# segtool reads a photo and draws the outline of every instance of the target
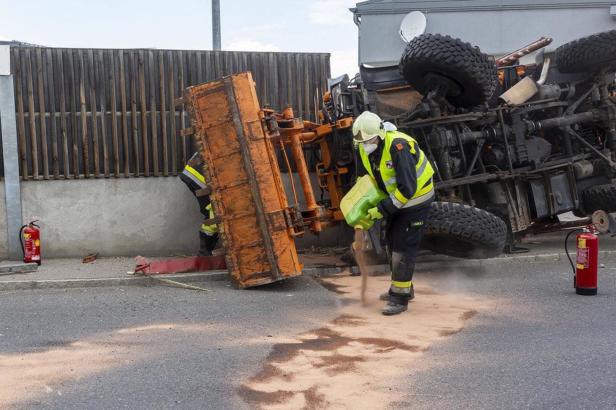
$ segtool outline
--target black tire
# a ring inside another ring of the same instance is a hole
[[[435,74],[445,77],[456,84],[459,89],[453,94],[447,96],[448,101],[454,105],[462,107],[471,107],[482,104],[490,99],[494,93],[498,80],[496,65],[493,58],[483,53],[477,48],[458,39],[438,34],[423,34],[410,41],[406,47],[399,64],[400,72],[407,82],[420,92],[425,95],[430,91],[429,74]]]
[[[507,226],[501,218],[485,210],[458,203],[442,202],[434,202],[431,206],[430,214],[427,221],[422,246],[434,252],[461,258],[472,258],[483,259],[497,256],[502,253],[507,240]]]
[[[555,57],[556,63],[560,72],[565,73],[597,72],[603,69],[616,68],[616,30],[613,30],[591,35],[565,44],[559,47],[555,52]]]
[[[589,215],[598,210],[602,210],[609,213],[616,212],[616,184],[605,184],[603,185],[599,185],[588,188],[582,192],[582,202],[584,210],[588,216]]]

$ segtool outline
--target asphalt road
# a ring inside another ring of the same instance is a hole
[[[316,327],[319,323],[336,317],[337,297],[308,278],[299,279],[251,291],[234,291],[226,281],[212,281],[204,284],[211,292],[199,292],[162,286],[7,292],[0,294],[0,356],[24,356],[62,348],[62,361],[76,357],[75,370],[93,368],[76,381],[58,380],[51,376],[42,376],[44,388],[29,389],[28,399],[17,404],[17,408],[66,409],[164,409],[168,408],[209,409],[231,409],[248,408],[235,393],[237,388],[259,369],[271,346],[269,339],[276,339]],[[97,363],[78,360],[85,340],[92,357],[105,356],[113,360],[122,359],[120,364],[107,366],[100,372]],[[52,366],[55,358],[45,356],[36,358],[38,366]]]
[[[104,408],[189,408],[228,409],[249,408],[236,394],[238,387],[262,366],[274,340],[316,327],[337,316],[338,296],[305,277],[285,283],[251,291],[233,291],[225,280],[204,283],[212,291],[203,293],[166,287],[139,287],[7,292],[0,294],[0,356],[5,357],[35,357],[35,363],[54,364],[48,353],[59,350],[61,358],[74,356],[76,370],[85,369],[77,380],[50,375],[44,391],[30,391],[27,398],[18,402],[16,408],[69,409]],[[607,266],[600,270],[600,294],[595,297],[575,296],[567,262],[517,263],[480,268],[419,270],[416,279],[441,292],[462,291],[484,298],[490,306],[472,319],[463,331],[432,346],[398,386],[392,386],[392,395],[399,398],[395,408],[465,409],[526,408],[616,408],[616,258],[603,261]],[[99,362],[79,359],[83,349],[102,358]]]
[[[568,262],[560,261],[552,263],[512,263],[487,269],[473,269],[420,273],[416,280],[421,280],[422,276],[440,291],[460,289],[485,298],[492,308],[483,311],[460,333],[435,345],[426,353],[417,369],[410,369],[403,386],[399,405],[421,409],[518,409],[522,408],[543,409],[616,409],[616,257],[603,260],[605,268],[599,270],[599,294],[595,296],[579,296],[574,293],[571,270]]]

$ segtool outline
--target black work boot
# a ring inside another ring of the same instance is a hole
[[[200,232],[200,249],[198,255],[201,256],[212,256],[212,252],[215,247],[218,240],[218,234],[212,235],[212,236],[204,234],[203,232]]]
[[[379,299],[383,301],[390,301],[391,297],[389,291],[387,291],[379,296]],[[408,299],[409,301],[414,299],[415,295],[414,294],[414,287],[412,284],[410,291],[409,297]]]
[[[389,301],[386,305],[382,310],[382,314],[386,316],[389,316],[396,315],[408,310],[408,304],[403,304],[392,301]]]

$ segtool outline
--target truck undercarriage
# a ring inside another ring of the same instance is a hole
[[[364,110],[374,111],[387,121],[395,123],[400,130],[414,136],[432,161],[436,171],[437,201],[433,206],[423,246],[434,251],[460,257],[492,257],[506,250],[514,252],[516,240],[527,233],[560,228],[558,216],[569,211],[583,218],[598,210],[616,212],[616,184],[612,181],[616,175],[616,125],[615,68],[616,30],[585,38],[563,45],[550,57],[539,55],[536,64],[520,65],[515,62],[504,67],[497,67],[495,60],[469,44],[447,36],[424,34],[409,42],[398,67],[362,67],[360,75],[352,80],[345,76],[331,81],[329,93],[323,105],[323,120],[334,125],[338,120],[356,116]],[[340,145],[336,139],[345,138],[350,141],[349,129],[328,136],[330,143]]]

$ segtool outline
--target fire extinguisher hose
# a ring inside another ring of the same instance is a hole
[[[21,246],[23,256],[25,259],[25,249],[23,241],[23,230],[29,225],[23,225],[20,229],[19,234],[19,238]]]
[[[568,242],[571,235],[576,232],[583,232],[583,229],[574,229],[568,232],[565,239],[565,243],[564,245],[566,254],[571,266],[574,276],[576,272],[576,271],[574,263],[568,250]]]

